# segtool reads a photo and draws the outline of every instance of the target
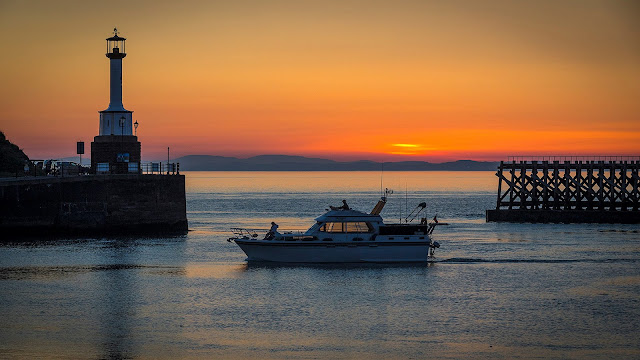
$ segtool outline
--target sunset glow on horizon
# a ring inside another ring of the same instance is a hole
[[[5,1],[0,4],[0,28],[6,36],[2,60],[3,82],[0,97],[0,130],[34,159],[75,156],[75,141],[91,142],[98,133],[99,111],[106,109],[109,99],[109,63],[105,54],[105,40],[115,25],[127,40],[127,56],[123,61],[123,103],[140,125],[138,132],[144,160],[165,158],[168,146],[172,157],[194,154],[246,157],[263,154],[284,154],[347,160],[501,160],[510,155],[639,155],[640,146],[640,7],[635,2],[621,1],[445,1],[246,1],[230,2],[160,2]]]

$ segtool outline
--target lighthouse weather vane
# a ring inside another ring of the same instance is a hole
[[[118,34],[117,28],[115,26],[113,32],[114,32],[114,36],[117,36]]]

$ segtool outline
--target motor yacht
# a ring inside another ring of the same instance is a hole
[[[324,214],[315,219],[315,223],[304,233],[280,233],[276,231],[270,231],[263,237],[252,231],[240,228],[232,228],[234,236],[227,240],[235,243],[245,252],[248,261],[260,261],[290,263],[351,263],[372,262],[377,263],[400,262],[427,262],[433,259],[435,249],[441,246],[430,237],[437,225],[446,225],[437,221],[437,214],[430,223],[423,217],[419,223],[413,224],[406,218],[405,223],[385,224],[380,214],[386,202],[386,197],[382,197],[371,212],[367,213],[349,208],[346,203],[341,207],[332,207]],[[421,203],[418,207],[424,209],[427,204]]]

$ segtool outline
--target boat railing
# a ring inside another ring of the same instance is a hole
[[[239,238],[246,239],[257,238],[261,235],[257,234],[267,230],[257,231],[252,229],[233,227],[230,231],[235,235],[227,240],[229,241],[234,240]],[[305,235],[305,231],[287,231],[278,234],[278,238],[288,241],[298,241],[296,240],[309,241],[317,238],[313,236]]]
[[[234,227],[235,228],[231,228],[231,232],[237,237],[242,238],[256,238],[259,236],[256,231],[244,228],[240,228]]]

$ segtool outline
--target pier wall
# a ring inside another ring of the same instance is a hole
[[[151,175],[134,174],[130,175],[105,175],[62,177],[50,177],[0,180],[0,237],[7,238],[24,235],[34,235],[88,233],[133,233],[179,231],[187,231],[185,184],[184,175]]]
[[[640,160],[588,160],[558,161],[516,160],[508,162],[501,161],[496,175],[499,179],[496,209],[486,211],[486,220],[490,221],[546,223],[551,222],[574,223],[640,223]]]

